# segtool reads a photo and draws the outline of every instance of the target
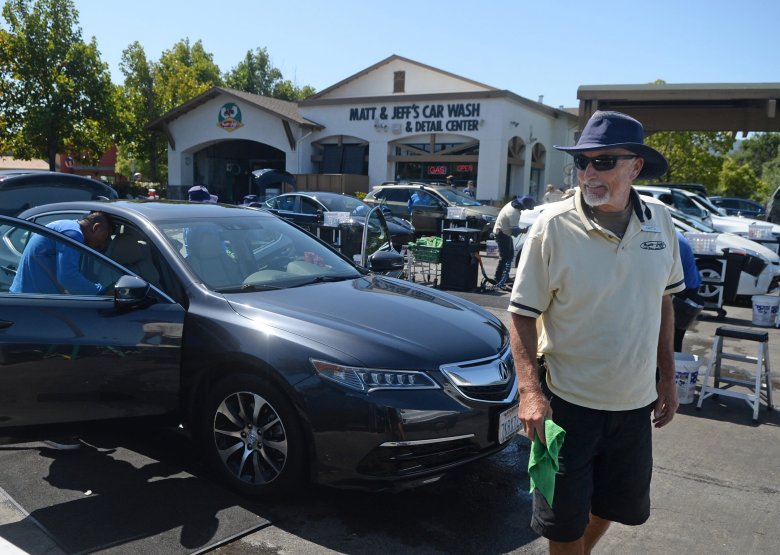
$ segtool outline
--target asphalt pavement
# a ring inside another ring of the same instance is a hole
[[[530,504],[527,473],[528,439],[518,435],[503,452],[455,471],[435,484],[396,494],[372,494],[312,487],[295,497],[248,505],[272,524],[214,550],[224,554],[343,553],[424,554],[469,553],[546,553],[546,542],[536,537],[528,527]],[[693,403],[682,405],[671,425],[654,432],[654,472],[650,521],[641,527],[612,526],[594,552],[620,554],[628,553],[661,554],[780,553],[777,522],[780,506],[780,411],[760,410],[758,426],[752,423],[752,412],[744,401],[722,397],[706,399],[700,412]],[[43,532],[34,518],[0,488],[0,553],[62,553],[55,541]],[[685,337],[684,348],[706,362],[716,328],[724,324],[769,332],[770,362],[780,370],[780,329],[753,327],[751,306],[728,307],[725,319],[715,319],[715,313],[704,313]],[[481,292],[452,292],[486,308],[508,324],[508,291],[493,290]],[[726,344],[730,350],[746,355],[755,355],[756,343],[734,339]],[[725,372],[747,376],[753,368],[743,363],[724,361]],[[491,276],[497,260],[483,257],[486,273]],[[775,405],[780,384],[780,371],[774,375]]]

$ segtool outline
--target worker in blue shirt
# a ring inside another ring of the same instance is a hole
[[[683,234],[678,231],[676,232],[684,275],[685,289],[674,295],[673,302],[675,313],[674,351],[681,352],[683,339],[688,327],[695,321],[696,317],[701,310],[701,299],[698,292],[702,280],[695,259],[692,248]]]
[[[429,206],[433,205],[433,200],[430,194],[426,192],[421,188],[419,190],[414,192],[411,196],[408,202],[408,211],[411,215],[414,206]]]
[[[104,286],[99,283],[94,283],[83,276],[80,271],[81,253],[65,243],[40,234],[33,234],[23,252],[13,281],[9,289],[10,293],[26,293],[96,295],[104,291]],[[103,249],[113,230],[113,226],[109,216],[102,212],[92,212],[80,220],[60,220],[49,223],[46,227],[59,232],[96,250]]]

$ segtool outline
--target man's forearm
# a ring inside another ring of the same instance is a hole
[[[657,352],[657,365],[659,369],[661,380],[674,381],[675,375],[674,350],[673,342],[674,340],[674,315],[671,295],[665,295],[662,300],[661,313],[661,323],[659,333]]]
[[[537,340],[536,321],[532,318],[512,313],[512,325],[510,329],[510,337],[516,372],[518,376],[519,388],[521,396],[528,392],[541,390],[537,367]]]

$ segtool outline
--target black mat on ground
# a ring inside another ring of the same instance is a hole
[[[187,465],[187,459],[194,456],[191,444],[172,432],[159,432],[150,440],[150,434],[98,433],[82,437],[88,445],[78,451],[66,452],[49,449],[42,443],[30,443],[0,447],[0,485],[30,517],[38,525],[67,552],[72,554],[108,551],[112,553],[200,553],[268,525],[268,521],[256,513],[249,502],[217,484],[191,473],[197,464]]]

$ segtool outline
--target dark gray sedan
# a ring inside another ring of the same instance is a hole
[[[218,205],[165,202],[113,201],[65,203],[36,207],[16,218],[1,217],[0,274],[0,435],[12,437],[50,432],[52,422],[73,428],[86,421],[157,415],[170,416],[190,429],[216,472],[232,487],[248,495],[286,491],[306,477],[323,484],[378,489],[406,487],[435,481],[448,469],[502,450],[519,428],[516,385],[507,330],[495,316],[473,304],[440,291],[374,273],[282,219],[262,210]],[[42,234],[81,252],[81,273],[106,290],[96,295],[12,293],[7,290],[30,234]],[[103,254],[37,224],[78,217],[97,209],[112,216],[115,233]],[[400,255],[386,250],[388,230],[378,209],[367,216],[365,244],[381,247],[363,263],[381,270]]]
[[[265,201],[265,205],[270,211],[295,223],[316,234],[318,229],[332,213],[345,214],[344,222],[335,221],[330,225],[337,226],[341,223],[348,226],[355,224],[360,235],[367,215],[372,207],[356,197],[329,192],[298,191],[279,195]],[[400,252],[403,246],[414,240],[415,229],[409,221],[393,215],[389,208],[385,207],[383,213],[386,220],[394,248]]]

